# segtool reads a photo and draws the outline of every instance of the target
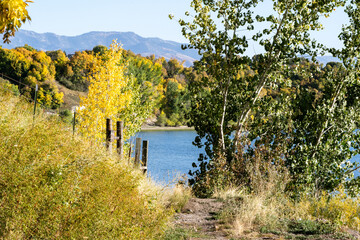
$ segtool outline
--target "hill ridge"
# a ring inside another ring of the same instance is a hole
[[[157,57],[163,57],[168,60],[172,58],[175,58],[181,61],[185,61],[185,66],[191,66],[195,60],[199,60],[199,56],[196,50],[182,50],[181,47],[182,43],[180,43],[155,37],[143,37],[131,31],[126,32],[108,31],[93,31],[74,36],[59,35],[51,32],[41,33],[20,29],[12,39],[10,44],[3,44],[3,47],[9,49],[22,46],[26,44],[31,46],[39,50],[48,51],[61,49],[68,54],[74,53],[75,51],[92,50],[94,46],[101,45],[109,46],[114,39],[116,39],[122,44],[124,49],[130,50],[136,54],[140,54],[144,56],[148,56],[153,54]]]
[[[167,60],[174,58],[180,61],[185,61],[184,66],[188,67],[193,65],[193,62],[200,59],[197,51],[193,49],[182,50],[180,45],[185,44],[169,40],[165,40],[157,37],[143,37],[131,31],[124,32],[114,31],[92,31],[74,36],[59,35],[51,32],[39,33],[32,31],[20,29],[12,39],[10,44],[4,44],[3,47],[9,49],[22,46],[26,44],[31,46],[39,50],[47,51],[60,49],[64,51],[68,54],[72,54],[76,51],[91,50],[98,45],[102,45],[109,46],[115,38],[122,44],[124,49],[130,50],[136,54],[139,54],[143,56],[155,55],[155,57],[163,57]],[[319,62],[325,64],[332,61],[338,61],[338,59],[330,56],[319,56],[317,58]]]

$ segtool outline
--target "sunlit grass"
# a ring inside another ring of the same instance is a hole
[[[78,135],[72,133],[57,116],[48,116],[38,111],[34,121],[32,113],[34,107],[9,93],[0,91],[0,162],[0,239],[47,239],[51,238],[70,239],[157,239],[161,237],[172,214],[174,209],[180,208],[185,200],[182,194],[185,190],[166,191],[149,180],[143,174],[115,155],[109,154],[104,148]]]
[[[281,237],[295,237],[292,235],[298,235],[305,236],[312,235],[316,236],[329,234],[332,236],[342,235],[342,239],[351,239],[347,233],[343,233],[344,230],[349,228],[355,230],[360,231],[359,223],[360,215],[360,199],[357,197],[353,198],[348,195],[341,189],[335,193],[324,193],[319,197],[305,195],[297,199],[291,198],[281,186],[285,185],[286,181],[279,184],[279,178],[273,178],[262,181],[258,181],[259,186],[253,186],[257,190],[251,192],[245,187],[229,187],[216,190],[213,196],[225,202],[223,211],[219,214],[219,218],[228,229],[229,227],[229,233],[234,236],[250,239],[255,236],[271,234]]]

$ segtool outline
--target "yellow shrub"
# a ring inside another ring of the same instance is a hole
[[[346,194],[343,188],[340,188],[338,192],[333,195],[329,195],[325,193],[317,200],[313,199],[310,202],[310,206],[309,210],[312,215],[317,218],[321,218],[326,219],[342,226],[346,226],[356,230],[360,230],[360,207],[359,205],[360,201],[359,197],[352,198]]]
[[[73,136],[57,118],[37,115],[34,122],[32,116],[33,106],[24,103],[11,95],[0,92],[0,161],[0,239],[47,239],[51,238],[68,239],[158,239],[162,233],[170,212],[163,206],[157,190],[143,194],[140,187],[144,178],[142,174],[110,154],[100,146],[96,146],[80,136]]]

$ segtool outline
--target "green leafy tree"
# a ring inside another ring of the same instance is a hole
[[[182,67],[183,62],[181,63],[176,59],[173,58],[168,61],[167,61],[164,59],[162,63],[164,68],[166,71],[165,78],[174,78],[175,76],[180,74],[184,68],[183,65]]]
[[[127,70],[128,70],[127,74],[133,76],[136,80],[137,83],[140,87],[142,93],[141,98],[142,104],[149,104],[153,107],[157,108],[161,98],[161,90],[162,90],[161,86],[164,81],[162,73],[162,66],[158,63],[154,62],[149,59],[139,56],[130,56],[127,61],[128,65]]]
[[[270,89],[279,84],[291,84],[290,80],[284,78],[282,73],[289,70],[285,63],[290,59],[296,59],[298,55],[308,54],[313,57],[317,55],[319,44],[310,38],[309,30],[320,30],[322,26],[319,20],[322,16],[327,16],[338,6],[342,5],[344,1],[324,1],[320,2],[303,0],[295,1],[273,0],[273,7],[276,15],[265,16],[255,15],[253,11],[262,1],[255,0],[239,1],[221,0],[215,1],[193,0],[191,5],[195,12],[192,21],[179,20],[183,34],[191,43],[186,48],[196,48],[202,57],[195,66],[199,72],[206,72],[201,79],[191,84],[190,89],[192,98],[192,110],[190,114],[190,124],[194,126],[198,134],[195,142],[199,147],[204,145],[208,156],[214,161],[217,157],[224,156],[229,166],[242,145],[243,137],[251,130],[246,128],[251,118],[258,110],[265,88]],[[244,54],[249,46],[249,38],[263,46],[264,52],[252,60]],[[196,174],[200,180],[203,171],[211,169],[211,164],[207,166],[204,162]],[[256,22],[267,22],[269,27],[254,32]],[[235,130],[234,138],[230,137]],[[246,71],[250,74],[242,74]],[[245,35],[244,29],[248,30]],[[186,15],[190,15],[187,11]]]
[[[177,59],[170,59],[168,62],[164,57],[156,59],[153,55],[149,58],[156,64],[162,64],[162,75],[164,79],[162,83],[162,87],[157,89],[159,90],[161,103],[160,104],[159,109],[156,109],[158,120],[155,124],[162,125],[173,126],[186,125],[187,120],[186,116],[190,106],[188,86],[189,79],[194,78],[194,72],[192,68],[188,68],[182,67],[183,63],[178,61]]]
[[[93,52],[96,56],[97,54],[101,55],[105,54],[105,52],[109,49],[105,46],[102,45],[98,45],[93,48]]]
[[[172,126],[186,125],[185,115],[187,112],[189,101],[189,95],[187,89],[187,87],[178,82],[176,79],[170,79],[172,78],[168,79],[167,78],[167,82],[165,90],[165,96],[163,100],[164,101],[163,108],[169,120],[167,125]]]
[[[316,194],[324,190],[331,191],[344,184],[349,193],[359,193],[359,178],[354,178],[354,173],[359,167],[359,163],[348,161],[354,156],[360,153],[360,136],[358,132],[360,116],[360,103],[357,95],[359,88],[359,64],[358,60],[360,56],[359,46],[360,28],[360,16],[359,11],[360,3],[351,0],[346,9],[350,22],[343,30],[339,37],[344,43],[344,47],[340,50],[334,49],[329,50],[334,56],[340,59],[341,63],[328,64],[324,69],[324,87],[321,94],[315,95],[305,89],[298,89],[299,93],[293,103],[294,114],[293,118],[295,131],[291,133],[291,147],[286,157],[288,166],[294,177],[291,187],[295,188],[301,186],[309,189]]]
[[[55,79],[66,86],[73,85],[67,81],[66,77],[69,77],[73,75],[72,70],[70,66],[69,65],[69,59],[66,55],[62,50],[58,50],[54,51],[47,51],[46,53],[51,59],[55,66],[56,73],[55,75]]]

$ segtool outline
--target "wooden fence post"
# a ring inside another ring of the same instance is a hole
[[[112,152],[112,120],[108,118],[106,120],[106,146],[109,152]]]
[[[141,143],[141,138],[136,138],[135,153],[135,161],[134,163],[136,167],[139,167],[140,163],[140,159]]]
[[[131,157],[132,153],[132,149],[133,145],[130,143],[128,155],[128,163],[130,164]]]
[[[148,140],[144,140],[143,142],[142,151],[142,165],[141,169],[142,169],[144,174],[146,174],[147,170],[148,154],[148,150],[149,142]]]
[[[120,159],[124,158],[123,157],[123,122],[121,121],[117,121],[117,151],[119,155]]]

